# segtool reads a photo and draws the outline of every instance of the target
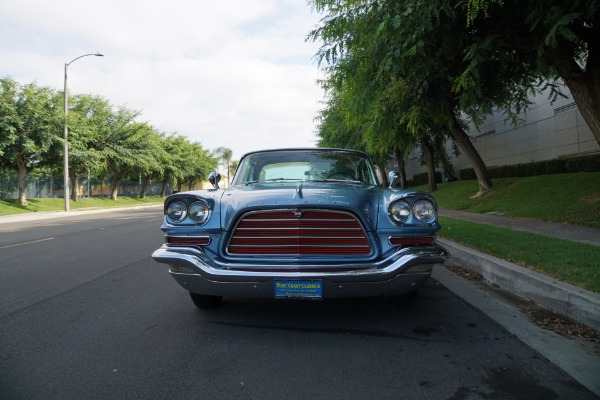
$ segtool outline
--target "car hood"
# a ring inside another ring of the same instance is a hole
[[[360,218],[364,225],[366,230],[376,230],[379,200],[381,193],[381,187],[374,186],[340,183],[311,183],[303,182],[298,184],[280,183],[255,184],[246,186],[234,186],[223,191],[220,201],[221,221],[222,229],[231,230],[240,214],[248,211],[278,208],[326,208],[350,211]]]

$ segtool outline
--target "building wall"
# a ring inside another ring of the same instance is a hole
[[[559,99],[552,104],[547,93],[542,93],[531,99],[533,103],[521,117],[523,121],[515,128],[503,113],[497,112],[487,117],[478,130],[473,126],[468,132],[476,148],[488,167],[517,164],[585,154],[589,153],[600,152],[600,148],[584,120],[568,90],[565,86],[563,91],[569,97]],[[409,179],[415,174],[426,172],[425,166],[420,166],[420,149],[410,155],[406,168]],[[452,159],[456,177],[461,169],[472,167],[464,155]],[[452,154],[450,146],[448,146],[448,155]]]

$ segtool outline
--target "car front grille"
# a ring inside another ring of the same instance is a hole
[[[304,210],[294,209],[280,209],[248,212],[241,217],[232,234],[227,250],[230,255],[301,256],[363,256],[372,254],[372,250],[361,223],[353,214],[347,212],[332,210],[308,209]]]

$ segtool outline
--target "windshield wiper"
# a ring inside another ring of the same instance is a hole
[[[358,180],[335,179],[320,179],[318,180],[312,180],[309,182],[326,182],[331,183],[329,182],[338,183],[345,183],[358,184],[362,184],[362,181]]]
[[[272,179],[261,180],[257,180],[249,181],[245,183],[246,186],[249,185],[257,183],[262,183],[278,181],[303,181],[303,179],[293,178],[270,178]]]

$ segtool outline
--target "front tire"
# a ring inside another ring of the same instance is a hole
[[[223,298],[219,296],[204,295],[190,292],[190,296],[196,307],[200,309],[206,309],[215,308],[219,306]]]

